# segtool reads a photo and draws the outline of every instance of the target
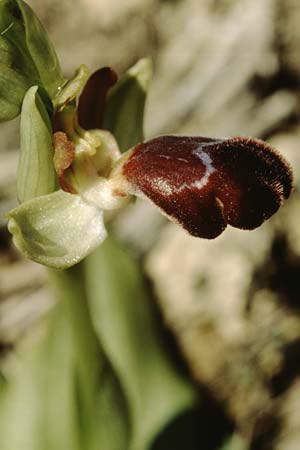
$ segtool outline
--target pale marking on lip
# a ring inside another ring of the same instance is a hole
[[[187,159],[179,157],[176,156],[176,157],[168,155],[159,155],[160,158],[163,158],[169,160],[175,160],[173,159],[187,163],[190,162]]]
[[[203,145],[199,145],[197,148],[192,151],[192,153],[199,158],[205,167],[205,173],[200,180],[197,180],[190,184],[184,183],[180,186],[176,188],[171,185],[168,181],[161,177],[157,177],[155,180],[155,184],[161,193],[167,196],[171,195],[175,193],[180,193],[185,189],[194,187],[200,190],[207,184],[210,176],[212,174],[216,171],[212,163],[212,159],[210,157],[203,149]],[[206,146],[210,144],[212,143],[206,143]]]
[[[195,155],[201,160],[204,165],[206,169],[205,173],[201,180],[193,182],[192,186],[197,188],[200,189],[206,185],[211,174],[215,172],[216,170],[212,164],[212,160],[208,154],[199,146],[198,148],[193,151],[194,156]]]

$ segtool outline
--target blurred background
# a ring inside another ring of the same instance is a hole
[[[56,48],[66,76],[71,76],[80,63],[85,63],[92,70],[109,64],[120,74],[143,56],[152,56],[154,64],[154,74],[146,109],[146,137],[169,133],[177,133],[217,137],[245,135],[263,138],[280,150],[290,162],[294,170],[295,188],[291,198],[278,214],[257,230],[248,232],[230,228],[214,241],[199,240],[189,236],[177,226],[169,223],[147,202],[137,201],[120,214],[113,225],[123,241],[130,245],[146,274],[148,286],[181,361],[200,387],[204,400],[201,420],[205,422],[206,441],[202,448],[206,450],[214,449],[224,434],[232,430],[248,440],[251,449],[300,450],[300,216],[299,181],[300,153],[299,102],[300,64],[300,0],[123,0],[28,0],[49,33]],[[17,344],[31,334],[56,301],[48,285],[46,270],[41,266],[22,258],[12,245],[3,214],[16,205],[16,174],[18,155],[18,120],[0,125],[0,367],[13,357]]]

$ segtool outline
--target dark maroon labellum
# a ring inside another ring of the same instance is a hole
[[[178,222],[192,235],[205,238],[213,238],[219,235],[229,224],[240,229],[252,229],[257,227],[277,211],[283,200],[289,197],[292,187],[292,174],[289,166],[276,150],[262,141],[250,138],[237,137],[226,139],[216,139],[200,137],[162,136],[136,146],[123,168],[123,173],[131,184],[149,198],[167,214]]]

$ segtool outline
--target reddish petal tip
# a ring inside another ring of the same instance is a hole
[[[114,70],[109,67],[103,67],[92,74],[88,80],[79,99],[78,110],[78,116],[80,125],[86,129],[102,128],[102,124],[107,94],[109,90],[117,81],[117,75]]]

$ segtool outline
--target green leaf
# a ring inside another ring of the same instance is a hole
[[[19,114],[24,95],[30,86],[35,85],[41,86],[47,91],[50,98],[53,98],[65,81],[63,77],[55,51],[43,27],[32,10],[26,3],[21,0],[0,0],[0,107],[0,121],[9,120],[15,117]]]
[[[85,283],[83,263],[64,271],[51,271],[51,277],[57,292],[58,297],[63,304],[63,308],[60,312],[63,316],[70,330],[74,363],[72,380],[75,388],[73,394],[77,403],[75,412],[78,417],[78,444],[80,449],[91,450],[128,450],[128,415],[123,395],[115,375],[99,344],[93,328],[87,301]],[[58,438],[55,444],[54,440],[50,448],[54,450],[58,448],[60,441]],[[50,433],[56,435],[56,427],[54,422]],[[59,389],[54,384],[52,389]]]
[[[34,341],[19,346],[17,354],[18,361],[0,396],[0,450],[128,450],[128,435],[129,425],[126,404],[117,379],[98,342],[92,326],[86,301],[82,264],[75,267],[65,271],[51,271],[51,277],[57,290],[60,301],[49,315],[43,335],[39,332]]]
[[[37,342],[25,343],[18,348],[16,364],[10,374],[0,400],[0,450],[81,450],[79,436],[77,406],[75,393],[75,372],[70,325],[63,314],[60,304],[51,315],[49,319],[48,330]]]
[[[18,364],[15,371],[9,379],[0,399],[0,450],[95,450],[99,448],[106,450],[106,447],[97,447],[94,440],[97,436],[96,431],[103,426],[97,416],[98,409],[97,400],[99,385],[102,379],[100,366],[98,372],[99,376],[92,409],[87,412],[82,401],[84,395],[82,391],[83,381],[88,382],[87,390],[94,381],[94,373],[90,371],[90,378],[83,380],[80,376],[80,363],[78,359],[73,327],[65,310],[65,304],[59,304],[50,315],[46,332],[37,342],[21,346],[18,350]],[[74,302],[81,302],[80,291],[72,290]],[[114,395],[117,391],[103,385],[106,395]],[[85,348],[86,359],[96,356],[89,348]],[[113,434],[121,432],[120,427],[111,425]],[[94,361],[94,365],[101,362],[99,355]],[[106,385],[113,379],[109,376]],[[108,447],[107,450],[114,450],[114,447]],[[104,406],[109,406],[109,399]],[[112,440],[117,440],[113,435]],[[88,421],[88,429],[85,427]]]
[[[128,450],[147,450],[155,437],[174,417],[191,407],[196,399],[196,394],[190,383],[179,374],[170,359],[156,326],[153,311],[148,303],[138,267],[132,258],[110,237],[100,248],[85,260],[88,299],[90,303],[91,317],[100,342],[119,379],[128,403],[132,427],[131,434],[131,442]]]
[[[13,241],[17,248],[28,258],[47,266],[60,269],[69,267],[77,263],[96,248],[106,238],[106,232],[103,222],[102,211],[82,201],[80,196],[71,194],[62,191],[58,191],[49,195],[35,198],[24,203],[7,214],[9,220],[8,227],[13,236]]]
[[[57,189],[57,179],[53,161],[54,152],[53,150],[51,124],[45,107],[39,95],[37,86],[33,86],[26,93],[22,107],[20,131],[20,157],[18,166],[17,189],[19,201],[22,202],[38,196],[49,194]]]
[[[117,140],[120,150],[124,152],[143,140],[143,122],[144,110],[148,86],[152,76],[152,64],[150,59],[145,58],[138,61],[125,75],[116,85],[112,90],[107,102],[104,119],[104,128],[110,130]]]

